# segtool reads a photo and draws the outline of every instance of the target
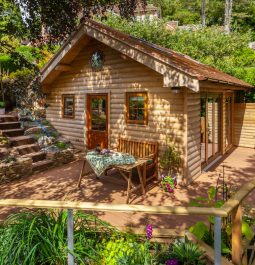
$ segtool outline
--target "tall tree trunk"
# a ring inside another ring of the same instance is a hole
[[[225,6],[224,23],[224,28],[225,32],[229,34],[231,30],[231,25],[232,11],[232,7],[233,1],[231,0],[225,0]]]
[[[201,5],[201,17],[202,27],[205,27],[206,25],[206,0],[202,0]]]

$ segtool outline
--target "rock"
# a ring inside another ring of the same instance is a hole
[[[43,130],[39,127],[33,127],[28,129],[27,129],[24,134],[26,135],[37,134],[41,133],[42,131]]]
[[[58,166],[69,163],[75,160],[74,154],[72,150],[70,149],[67,149],[63,150],[59,150],[56,152],[48,152],[47,155],[47,159],[53,160],[54,166]]]
[[[23,176],[26,176],[32,174],[32,159],[30,158],[20,158],[16,160],[18,161],[14,161],[7,164],[2,162],[1,164],[0,162],[0,184],[7,183],[15,179],[17,179]]]
[[[55,140],[56,139],[52,137],[42,136],[38,139],[38,142],[39,146],[43,148],[44,147],[46,147],[53,144]]]

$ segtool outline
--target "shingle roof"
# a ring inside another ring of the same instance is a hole
[[[243,88],[253,88],[253,86],[237,78],[223,72],[215,68],[199,62],[186,55],[163,47],[135,37],[119,31],[103,24],[92,20],[86,20],[73,35],[72,34],[66,42],[53,57],[42,70],[42,81],[46,79],[54,69],[54,65],[63,59],[66,55],[65,49],[72,49],[73,45],[69,45],[77,35],[81,36],[86,33],[86,30],[92,30],[126,45],[154,59],[159,61],[165,65],[177,70],[199,81],[208,81],[224,83],[229,85],[236,86]],[[78,45],[80,40],[76,38]],[[85,31],[83,31],[84,27]]]
[[[168,65],[177,69],[201,81],[206,80],[226,83],[232,85],[244,87],[252,88],[253,86],[237,78],[223,72],[213,67],[206,65],[195,60],[188,56],[178,52],[174,51],[138,38],[132,36],[114,29],[98,22],[91,20],[89,20],[83,23],[89,26],[117,39],[125,42],[145,53],[149,54],[153,57],[161,60]]]

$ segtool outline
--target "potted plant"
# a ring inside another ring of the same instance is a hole
[[[167,145],[165,150],[161,157],[160,158],[160,165],[162,170],[162,174],[161,185],[164,191],[166,191],[172,193],[176,187],[177,185],[177,179],[176,174],[178,171],[181,161],[180,153],[175,149],[174,145]]]
[[[5,113],[5,102],[4,101],[0,101],[0,115],[4,115]]]

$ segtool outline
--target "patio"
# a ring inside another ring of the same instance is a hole
[[[81,188],[77,188],[78,179],[81,166],[81,161],[77,161],[60,167],[0,186],[1,199],[8,198],[17,199],[37,199],[60,200],[82,201],[95,202],[120,203],[125,203],[126,197],[126,182],[118,175],[114,175],[105,177],[100,180],[96,180],[95,176],[91,175],[82,181]],[[222,172],[222,165],[225,164],[225,177],[229,185],[240,187],[254,177],[255,161],[255,149],[235,148],[228,153],[224,161],[220,161],[209,171],[203,174],[193,183],[188,187],[180,187],[176,190],[174,195],[162,192],[159,186],[156,182],[152,182],[147,188],[148,190],[143,199],[139,192],[136,196],[131,197],[131,204],[158,205],[186,205],[198,195],[204,195],[210,186],[216,185],[218,174]],[[201,218],[196,216],[190,217],[185,216],[176,218],[175,216],[161,216],[151,215],[116,213],[101,213],[100,217],[117,226],[133,226],[135,227],[144,226],[148,223],[152,223],[155,227],[174,228],[182,230],[196,221]],[[0,219],[3,220],[7,215],[11,213],[11,209],[5,208],[0,210]],[[255,193],[253,193],[248,200],[250,202],[254,201]]]

